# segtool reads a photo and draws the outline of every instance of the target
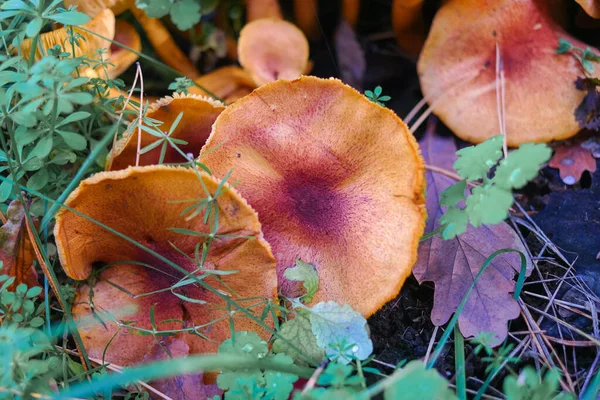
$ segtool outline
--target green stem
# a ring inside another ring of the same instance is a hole
[[[459,400],[467,400],[466,391],[466,378],[465,363],[464,342],[464,338],[459,329],[457,324],[454,328],[455,359],[456,383],[456,389],[457,395]]]

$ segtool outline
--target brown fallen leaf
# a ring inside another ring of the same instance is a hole
[[[515,231],[506,222],[497,225],[475,228],[470,225],[465,233],[451,240],[443,240],[437,235],[421,243],[418,253],[418,260],[413,269],[413,273],[419,282],[432,281],[435,286],[434,302],[431,318],[436,327],[445,324],[456,310],[488,256],[499,249],[508,248],[515,249],[527,254],[524,247]],[[460,330],[465,337],[472,337],[482,332],[493,333],[493,345],[499,345],[507,335],[507,322],[519,316],[519,304],[511,297],[516,285],[514,279],[520,268],[520,256],[516,253],[506,253],[498,256],[480,277],[469,298],[458,320]],[[456,158],[456,146],[452,137],[445,138],[435,134],[431,124],[420,144],[426,164],[453,171],[452,166]],[[431,232],[439,227],[439,220],[443,212],[439,202],[440,192],[457,181],[445,175],[427,170],[426,174],[427,186],[427,196],[426,207],[429,218],[427,222],[425,234]],[[528,275],[532,265],[528,264]]]
[[[194,374],[189,374],[152,381],[150,385],[173,400],[202,400],[209,399],[216,395],[221,396],[223,392],[218,388],[216,384],[205,384],[202,372]],[[189,347],[183,340],[171,337],[166,337],[155,344],[144,358],[145,363],[173,358],[186,358],[189,354]]]
[[[553,168],[559,169],[560,176],[563,182],[568,185],[572,185],[579,182],[584,171],[588,170],[591,174],[596,171],[596,161],[590,149],[582,147],[582,142],[578,140],[570,142],[565,142],[554,149],[554,154],[548,165]]]
[[[34,250],[27,233],[24,208],[19,201],[12,201],[8,207],[7,216],[7,222],[0,227],[0,261],[3,263],[0,269],[0,274],[5,274],[16,278],[11,288],[15,287],[21,283],[25,283],[29,287],[38,286],[38,280],[37,275],[33,263],[35,256]]]

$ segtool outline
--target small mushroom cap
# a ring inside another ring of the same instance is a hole
[[[112,43],[110,47],[111,54],[110,57],[110,61],[113,65],[108,67],[108,74],[110,79],[113,79],[119,76],[129,68],[138,58],[137,54]],[[116,23],[114,40],[126,46],[139,53],[142,51],[141,39],[139,34],[131,24],[123,20],[117,20]]]
[[[598,0],[576,0],[577,3],[584,9],[587,14],[594,18],[599,19],[600,19],[600,1]]]
[[[90,21],[82,26],[86,29],[96,33],[97,35],[92,34],[77,27],[73,27],[75,34],[81,35],[84,39],[79,41],[79,46],[75,46],[74,56],[79,57],[83,56],[92,59],[97,58],[96,50],[103,48],[109,48],[112,40],[115,34],[115,17],[110,9],[105,9]],[[70,33],[63,27],[40,35],[41,46],[45,49],[50,49],[59,44],[65,52],[73,53],[73,49],[69,41]],[[27,38],[22,41],[20,45],[23,57],[28,59],[32,43],[32,38]],[[39,47],[35,55],[35,60],[39,60],[42,56]]]
[[[505,123],[508,146],[515,146],[528,142],[547,142],[574,136],[580,129],[573,114],[585,93],[575,89],[574,82],[583,72],[579,63],[571,55],[560,55],[556,53],[559,39],[564,38],[577,46],[586,47],[586,45],[569,36],[552,19],[543,0],[455,0],[449,2],[438,11],[418,63],[418,70],[422,91],[432,106],[434,113],[461,138],[476,143],[482,142],[500,132],[496,88],[496,42],[500,50],[505,86]]]
[[[225,108],[223,104],[207,97],[195,95],[187,95],[175,93],[171,96],[167,96],[155,102],[148,111],[147,117],[164,123],[157,128],[164,132],[168,132],[180,113],[184,112],[183,116],[170,136],[171,138],[184,140],[188,143],[177,145],[184,154],[192,153],[196,158],[211,132],[212,125],[218,116]],[[117,142],[107,158],[107,170],[120,170],[135,165],[138,146],[138,130],[130,128],[121,139]],[[159,164],[162,144],[159,146],[145,153],[140,155],[140,165]],[[188,161],[181,153],[168,144],[163,163],[180,163]],[[142,129],[140,150],[160,139]]]
[[[250,72],[256,84],[260,85],[280,79],[294,79],[300,77],[307,68],[309,53],[309,47],[308,42],[302,31],[293,24],[283,20],[265,18],[251,22],[242,29],[238,43],[239,63]]]
[[[203,88],[207,90],[211,93],[229,103],[228,98],[236,93],[244,92],[244,95],[249,93],[257,87],[252,77],[247,71],[235,66],[225,66],[206,74],[195,80],[196,86],[191,87],[187,90],[192,94],[209,95]]]
[[[423,232],[425,219],[424,196],[424,165],[417,143],[405,125],[391,110],[378,106],[339,80],[304,77],[291,81],[282,80],[265,85],[227,108],[215,122],[212,133],[199,158],[218,176],[223,176],[232,169],[231,181],[240,182],[235,186],[259,213],[266,239],[270,242],[277,260],[280,291],[287,296],[297,296],[301,286],[284,278],[284,272],[299,258],[316,266],[320,280],[320,287],[313,301],[330,300],[347,303],[365,315],[370,315],[396,295],[415,262],[418,243]]]
[[[98,263],[110,264],[78,290],[73,311],[81,321],[79,328],[85,346],[92,357],[101,358],[105,348],[118,329],[118,321],[132,321],[136,327],[151,329],[150,308],[156,303],[155,320],[159,329],[179,329],[216,322],[208,327],[199,328],[199,333],[206,335],[211,341],[189,334],[181,334],[180,338],[189,345],[192,353],[215,352],[220,341],[230,337],[228,312],[223,301],[213,293],[194,284],[172,288],[184,275],[152,255],[96,224],[65,208],[58,213],[55,230],[58,254],[66,274],[76,280],[86,279]],[[206,241],[206,237],[180,234],[168,228],[182,228],[205,234],[210,234],[210,227],[204,223],[202,214],[188,220],[181,214],[194,203],[181,201],[192,199],[199,200],[207,197],[195,172],[181,167],[149,166],[99,173],[83,181],[65,202],[67,206],[109,227],[160,254],[191,273],[198,274],[194,256],[195,247]],[[258,296],[272,297],[276,291],[275,261],[268,245],[262,238],[261,227],[255,212],[237,192],[226,184],[227,190],[218,196],[219,220],[217,235],[228,234],[212,241],[205,265],[206,270],[239,271],[234,274],[220,276],[222,285],[211,274],[202,280],[224,293],[234,293],[240,299]],[[121,365],[129,365],[141,362],[153,343],[152,338],[132,334],[123,327],[107,349],[106,360]],[[258,327],[239,312],[234,315],[235,329],[257,331]],[[199,175],[211,196],[215,195],[219,182],[203,172]],[[90,284],[93,288],[94,313],[90,305]],[[185,300],[181,296],[207,302],[203,304]],[[105,324],[97,323],[98,316]]]

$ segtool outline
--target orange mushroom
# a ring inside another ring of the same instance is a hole
[[[218,116],[225,108],[223,104],[210,98],[196,95],[186,95],[174,93],[172,97],[168,96],[159,100],[151,105],[146,115],[151,119],[162,122],[157,128],[164,132],[169,132],[174,122],[182,115],[176,127],[169,136],[169,138],[182,140],[188,143],[178,145],[178,150],[164,142],[163,163],[180,163],[188,161],[187,154],[191,153],[197,156],[210,134],[212,125]],[[121,139],[116,143],[107,158],[106,170],[120,170],[136,164],[138,145],[138,129],[129,129]],[[139,165],[150,165],[159,163],[163,150],[158,146],[147,152],[140,154]],[[139,146],[140,150],[161,139],[161,138],[142,130]]]
[[[248,72],[236,66],[225,66],[206,74],[195,80],[196,86],[191,87],[187,90],[192,94],[208,95],[212,94],[223,100],[226,103],[230,103],[251,92],[257,87],[254,81]]]
[[[422,14],[422,9],[424,0],[395,0],[393,4],[392,13],[392,24],[396,36],[398,47],[408,55],[414,57],[418,56],[422,48],[426,38],[426,29]]]
[[[110,49],[110,62],[112,65],[108,67],[108,74],[111,79],[113,79],[117,77],[127,70],[138,58],[138,54],[125,49],[117,45],[111,44]],[[140,36],[131,24],[123,20],[117,20],[114,40],[130,48],[138,53],[141,53],[142,49]]]
[[[572,113],[586,94],[575,89],[574,81],[584,73],[579,63],[573,56],[556,54],[559,39],[566,39],[576,46],[587,47],[562,30],[552,19],[548,5],[542,0],[452,0],[439,9],[418,62],[418,71],[423,93],[430,103],[434,112],[458,137],[478,144],[499,133],[505,133],[508,145],[513,146],[528,142],[546,142],[571,137],[581,130]],[[499,119],[504,120],[502,128]]]
[[[91,20],[80,28],[76,26],[72,28],[74,34],[79,35],[83,38],[76,44],[72,46],[69,40],[71,35],[65,27],[41,34],[39,38],[40,46],[36,49],[35,60],[39,60],[42,56],[41,49],[44,49],[44,53],[58,44],[65,52],[72,53],[72,57],[83,57],[94,59],[97,57],[96,53],[97,49],[108,48],[115,34],[115,17],[111,10],[106,9],[99,13]],[[25,59],[29,59],[32,42],[32,38],[26,38],[20,44],[22,55]],[[88,32],[88,30],[93,32],[97,35]]]
[[[230,336],[230,316],[237,330],[254,330],[266,338],[266,333],[239,312],[230,312],[223,299],[184,275],[159,258],[132,244],[139,243],[178,265],[221,293],[237,300],[261,295],[269,299],[275,294],[276,284],[275,262],[268,244],[263,239],[257,215],[241,196],[227,184],[217,197],[219,182],[206,174],[179,167],[149,166],[99,173],[83,181],[65,202],[68,207],[101,223],[130,238],[130,242],[89,220],[67,209],[63,209],[58,213],[54,230],[59,258],[66,274],[76,280],[90,279],[78,288],[73,310],[80,320],[79,331],[90,356],[121,365],[139,364],[155,343],[155,337],[133,334],[140,329],[152,329],[151,312],[158,330],[176,330],[176,335],[190,347],[190,353],[216,352],[219,343]],[[215,197],[215,206],[219,211],[217,230],[204,222],[203,214],[193,216],[194,202]],[[211,234],[215,234],[204,262],[200,267],[194,252],[208,242]],[[170,228],[184,229],[195,234],[181,234]],[[95,269],[99,263],[109,264],[101,269]]]
[[[423,232],[425,219],[424,196],[424,165],[417,143],[403,122],[390,110],[375,104],[350,87],[335,79],[323,79],[305,76],[293,81],[280,80],[263,86],[230,106],[217,118],[210,137],[201,152],[200,159],[217,176],[223,176],[232,169],[231,179],[240,183],[235,186],[259,213],[265,236],[272,246],[277,262],[280,293],[294,297],[300,294],[297,282],[288,281],[283,274],[299,258],[316,266],[320,280],[320,287],[314,301],[331,300],[349,304],[365,315],[369,316],[397,294],[415,262],[418,243]]]
[[[143,10],[138,9],[135,5],[133,0],[64,0],[65,6],[77,5],[78,9],[93,18],[98,13],[103,10],[110,8],[114,10],[115,14],[119,14],[129,9],[142,27],[146,34],[151,44],[159,56],[166,64],[180,73],[192,79],[197,78],[200,74],[193,64],[177,45],[168,30],[160,20],[155,18],[149,18]]]
[[[238,45],[239,62],[245,69],[249,71],[258,86],[278,79],[294,79],[302,75],[307,68],[309,53],[309,47],[308,42],[302,31],[293,24],[283,20],[264,18],[246,24],[240,34]]]
[[[587,14],[594,18],[599,19],[600,17],[600,1],[596,0],[576,0],[577,3],[584,9]]]

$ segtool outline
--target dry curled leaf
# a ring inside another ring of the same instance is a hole
[[[222,396],[222,391],[214,384],[204,384],[203,373],[198,373],[175,376],[154,381],[150,384],[156,389],[170,398],[174,400],[201,400],[210,399],[214,396]],[[144,358],[144,362],[151,362],[170,359],[171,358],[186,358],[189,354],[189,347],[183,340],[166,337],[155,344]]]
[[[501,224],[476,228],[469,226],[465,233],[451,240],[444,240],[438,235],[422,242],[419,248],[418,260],[413,269],[413,273],[419,282],[432,281],[435,285],[434,303],[431,318],[436,327],[445,324],[456,310],[488,256],[498,250],[506,248],[527,252],[514,230],[506,222]],[[507,322],[519,316],[519,306],[512,296],[515,286],[514,278],[520,269],[520,256],[516,253],[505,253],[498,256],[480,277],[471,294],[459,318],[459,328],[465,337],[472,337],[482,332],[493,333],[493,344],[500,344],[507,335]],[[429,128],[427,133],[420,143],[423,156],[426,164],[452,171],[452,165],[456,158],[454,139],[438,136]],[[429,218],[426,227],[426,234],[440,227],[439,220],[444,212],[439,202],[439,193],[457,181],[441,173],[427,171],[427,200],[426,205]],[[528,264],[528,274],[531,268]]]
[[[27,233],[24,208],[19,201],[12,201],[9,206],[7,214],[7,222],[0,229],[0,261],[3,263],[0,270],[0,274],[5,274],[16,278],[13,287],[23,282],[29,287],[38,286],[37,274],[33,265],[35,257],[34,249]]]
[[[566,142],[555,148],[555,152],[549,163],[550,167],[559,169],[560,176],[563,182],[568,185],[572,185],[579,182],[584,171],[588,170],[591,174],[596,171],[596,161],[590,149],[582,147],[582,143],[578,141],[568,143]]]

